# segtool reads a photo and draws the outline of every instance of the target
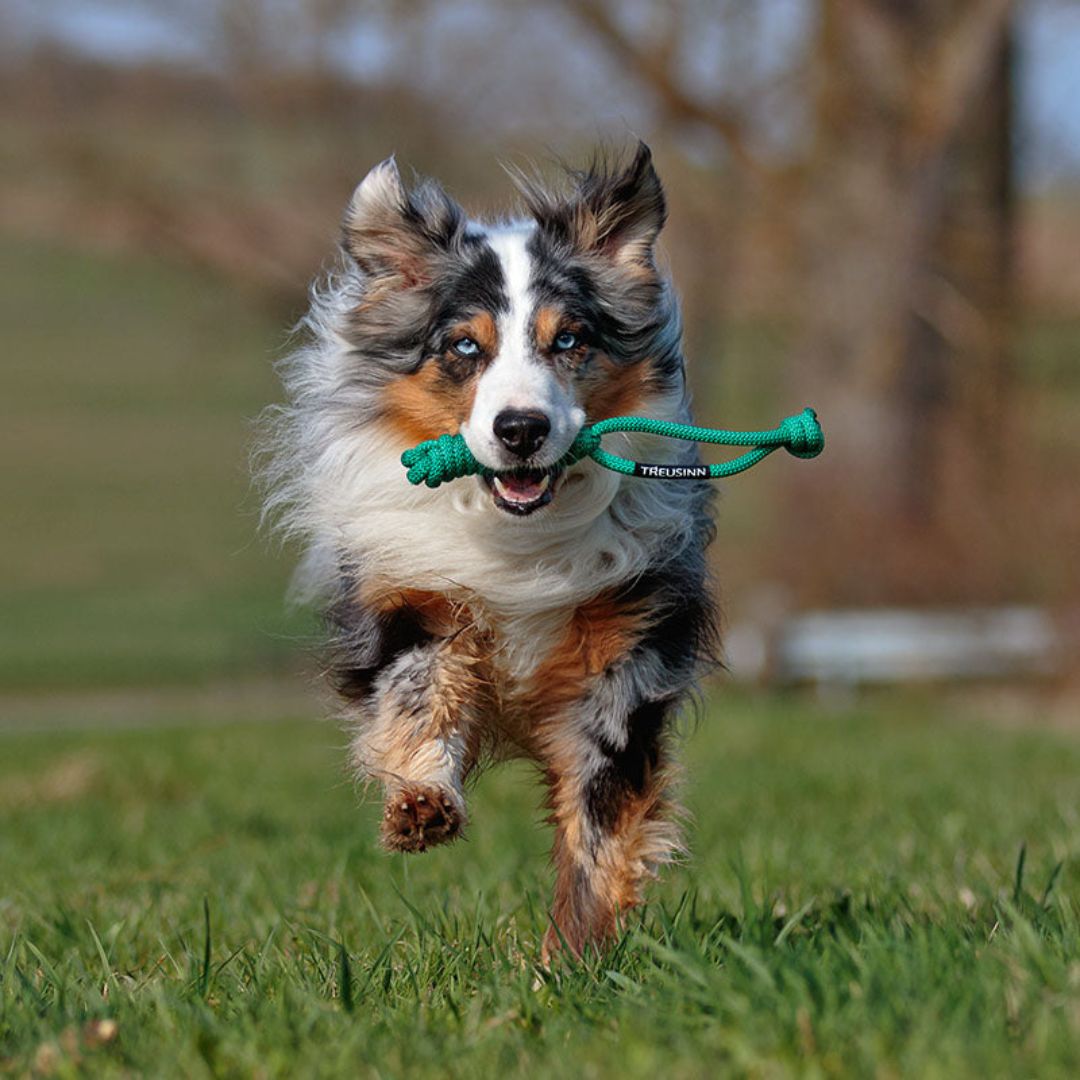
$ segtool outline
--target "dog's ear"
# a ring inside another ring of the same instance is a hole
[[[569,199],[554,201],[526,181],[522,191],[541,229],[558,241],[569,244],[577,250],[600,255],[626,267],[652,268],[655,242],[666,218],[666,204],[662,186],[652,162],[651,149],[640,141],[629,164],[609,161],[600,154],[586,170],[570,172],[576,189]]]
[[[410,191],[405,188],[393,157],[377,164],[357,186],[346,209],[343,222],[343,245],[362,270],[370,276],[403,289],[428,283],[437,256],[451,249],[464,230],[465,212],[433,181],[423,181]]]

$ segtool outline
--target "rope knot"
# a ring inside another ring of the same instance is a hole
[[[784,439],[783,445],[792,455],[802,458],[811,458],[817,456],[824,447],[824,435],[814,410],[808,407],[798,414],[785,418],[779,426]]]
[[[408,469],[407,480],[414,485],[424,482],[429,488],[437,488],[441,483],[477,473],[481,468],[461,435],[442,434],[438,439],[425,441],[401,454],[401,462]]]
[[[581,428],[566,454],[563,463],[571,464],[591,455],[601,447],[601,435],[590,426],[586,425]]]

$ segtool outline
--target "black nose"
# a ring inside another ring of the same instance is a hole
[[[494,419],[493,428],[495,435],[512,453],[522,458],[527,458],[533,454],[542,446],[551,428],[549,418],[540,412],[522,411],[508,409],[501,412]]]

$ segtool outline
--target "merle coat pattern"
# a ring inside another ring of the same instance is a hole
[[[645,146],[627,162],[598,160],[556,192],[518,175],[522,216],[493,224],[472,220],[430,180],[407,189],[392,160],[375,167],[359,185],[345,213],[339,269],[312,292],[305,342],[282,365],[289,401],[271,424],[268,509],[307,544],[300,586],[326,606],[332,676],[345,704],[356,771],[385,791],[382,842],[391,850],[418,852],[460,836],[467,820],[465,782],[481,763],[507,756],[528,756],[542,767],[554,830],[555,893],[545,956],[564,942],[576,952],[615,933],[620,913],[640,902],[644,883],[680,848],[671,799],[670,723],[714,655],[715,622],[704,552],[712,536],[707,482],[647,480],[613,474],[586,460],[564,470],[557,464],[583,423],[625,414],[689,421],[679,315],[673,289],[654,256],[665,213],[664,195]],[[460,432],[495,478],[461,480],[434,490],[409,487],[398,459],[403,449],[444,432]],[[641,435],[610,436],[613,451],[654,462],[694,464],[694,448]]]

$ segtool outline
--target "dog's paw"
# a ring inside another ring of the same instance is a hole
[[[453,801],[440,788],[417,785],[411,785],[398,790],[387,798],[381,830],[382,843],[389,851],[422,852],[428,848],[457,838],[464,824],[464,815],[456,807]]]

